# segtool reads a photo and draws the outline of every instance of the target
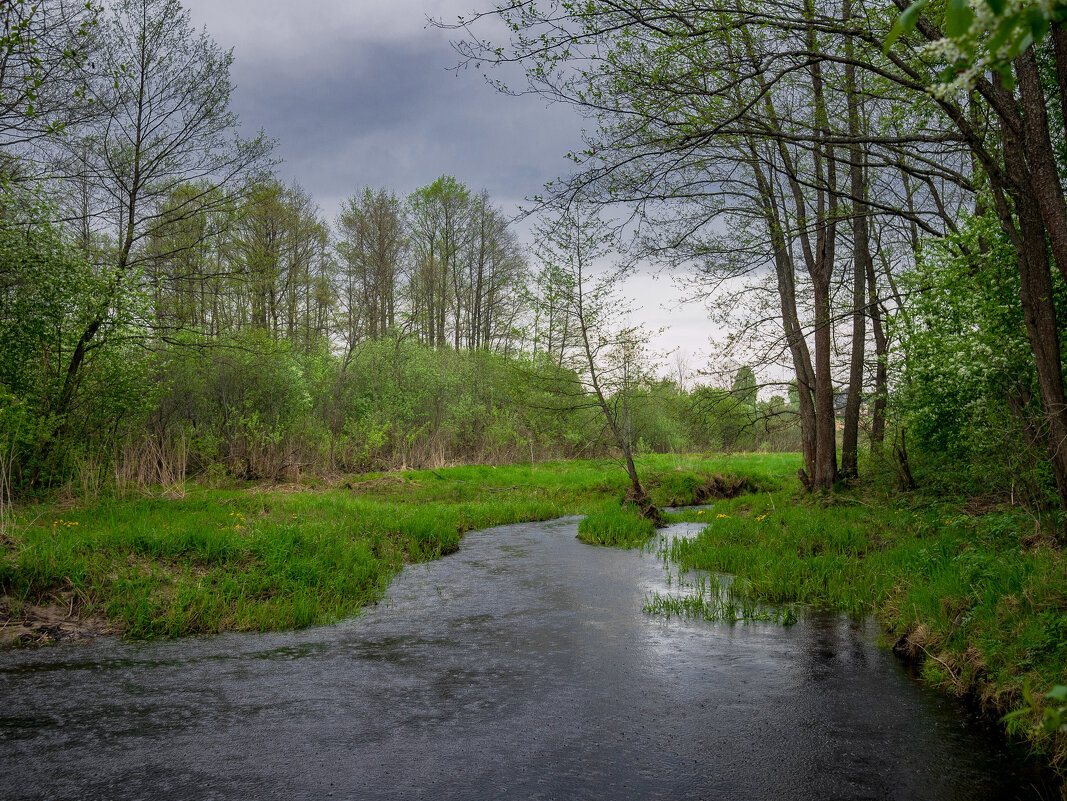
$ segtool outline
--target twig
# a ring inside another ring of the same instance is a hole
[[[948,671],[954,682],[954,683],[959,684],[959,679],[948,664],[938,657],[931,654],[925,646],[920,645],[921,650],[930,658],[936,661],[944,667]]]

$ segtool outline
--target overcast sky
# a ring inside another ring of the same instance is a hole
[[[284,180],[295,180],[314,196],[327,217],[333,220],[341,201],[363,186],[385,186],[403,195],[448,173],[476,190],[486,188],[495,202],[512,212],[523,199],[540,191],[544,183],[568,171],[567,153],[580,146],[583,121],[572,108],[547,105],[536,97],[512,97],[495,92],[476,70],[451,71],[458,59],[449,42],[450,33],[426,25],[428,16],[448,21],[479,8],[486,0],[250,0],[182,0],[196,27],[205,27],[218,44],[234,50],[232,105],[248,134],[262,129],[277,142],[276,155],[285,161],[276,170]],[[691,306],[679,309],[669,279],[645,274],[632,280],[626,292],[640,301],[650,327],[671,326],[670,332],[656,340],[657,349],[682,347],[693,353],[705,349],[709,329],[704,310]]]

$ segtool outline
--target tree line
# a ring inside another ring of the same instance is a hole
[[[902,485],[951,480],[969,490],[1023,499],[1042,510],[1067,508],[1067,404],[1064,399],[1065,205],[1067,56],[1062,4],[906,3],[711,0],[499,4],[460,22],[459,48],[472,63],[522,63],[531,89],[591,115],[574,173],[551,185],[541,199],[537,252],[526,253],[491,198],[446,175],[404,197],[387,188],[359,189],[328,222],[305,191],[276,179],[267,136],[241,137],[229,106],[231,54],[192,27],[178,0],[117,0],[107,8],[60,0],[6,3],[0,69],[0,346],[5,475],[26,492],[67,481],[91,463],[99,473],[139,464],[160,475],[179,463],[257,477],[317,462],[348,469],[454,458],[510,458],[683,447],[797,447],[804,455],[803,482],[814,492],[857,477],[865,444],[871,466],[895,471]],[[654,262],[674,270],[731,330],[718,383],[662,382],[614,290],[633,265]],[[486,41],[478,23],[490,16],[507,22],[508,42]],[[627,260],[614,269],[601,265],[615,251]]]
[[[655,379],[648,361],[627,350],[622,384],[603,374],[599,406],[626,407],[625,438],[607,438],[596,409],[568,397],[569,388],[582,387],[591,367],[569,357],[576,333],[604,336],[597,326],[575,326],[564,272],[543,252],[536,271],[503,210],[453,176],[443,176],[405,196],[387,188],[361,188],[343,203],[336,221],[326,220],[311,196],[296,183],[285,184],[273,173],[272,143],[264,134],[242,139],[229,106],[231,54],[193,26],[178,0],[118,0],[106,8],[59,0],[4,5],[0,91],[0,489],[28,494],[75,482],[90,492],[106,485],[174,484],[189,473],[275,479],[309,470],[361,470],[460,460],[510,460],[607,453],[621,442],[624,450],[759,445],[753,396],[740,406]]]

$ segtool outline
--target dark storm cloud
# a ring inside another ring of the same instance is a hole
[[[577,144],[577,119],[573,112],[559,107],[548,109],[537,98],[504,96],[487,85],[478,71],[450,71],[457,58],[444,37],[437,31],[395,41],[337,40],[296,55],[278,57],[238,48],[233,73],[237,88],[232,102],[248,131],[263,128],[268,136],[278,140],[278,155],[286,160],[278,172],[303,184],[328,209],[363,184],[383,185],[405,193],[447,172],[476,188],[486,187],[497,201],[512,202],[539,191],[544,183],[566,168],[563,156]]]

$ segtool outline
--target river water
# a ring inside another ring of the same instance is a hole
[[[154,643],[127,643],[112,639],[0,654],[0,799],[783,799],[1015,799],[1052,797],[1048,777],[1005,747],[994,730],[955,701],[919,686],[887,650],[878,646],[875,626],[838,616],[805,616],[790,629],[767,623],[733,626],[650,616],[641,609],[650,591],[669,592],[663,562],[653,554],[585,546],[575,539],[577,519],[507,526],[465,535],[459,552],[440,561],[406,567],[381,604],[345,623],[293,633],[223,636]],[[683,536],[697,529],[682,523],[670,533]]]

